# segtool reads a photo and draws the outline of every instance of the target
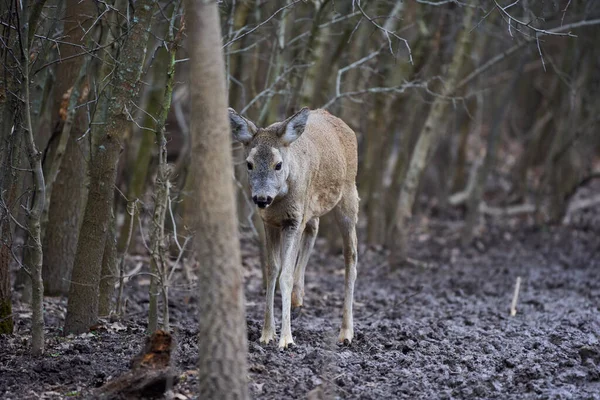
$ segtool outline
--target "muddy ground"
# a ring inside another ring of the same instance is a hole
[[[423,263],[390,270],[384,250],[361,248],[356,294],[355,319],[356,341],[349,347],[336,345],[343,295],[343,263],[341,255],[328,255],[325,244],[320,240],[308,266],[305,309],[292,324],[296,347],[281,353],[275,345],[263,346],[258,343],[264,305],[256,246],[246,240],[243,245],[248,321],[250,393],[256,399],[316,398],[387,399],[395,398],[600,399],[600,220],[595,215],[581,217],[567,226],[536,228],[522,224],[501,226],[488,222],[475,244],[463,249],[459,245],[461,223],[451,220],[422,220],[413,235],[411,257]],[[61,337],[66,300],[46,298],[47,354],[37,359],[26,354],[30,314],[22,304],[16,303],[17,330],[14,336],[0,338],[0,399],[18,399],[88,397],[91,390],[127,370],[131,359],[144,344],[148,281],[142,275],[132,280],[128,289],[128,315],[123,321],[108,323],[106,329],[75,337]],[[174,398],[194,398],[197,319],[194,310],[195,296],[182,279],[171,291],[170,307],[178,343],[177,366],[181,372],[181,382],[173,390]],[[508,316],[515,281],[520,275],[522,280],[517,316]],[[143,259],[131,256],[127,267],[132,268]]]

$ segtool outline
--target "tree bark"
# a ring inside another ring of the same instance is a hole
[[[43,255],[41,237],[41,216],[44,208],[45,196],[45,184],[41,160],[42,153],[38,150],[35,142],[30,107],[31,102],[30,93],[30,66],[29,41],[22,38],[29,38],[29,24],[23,24],[20,32],[22,45],[21,61],[22,77],[22,96],[24,104],[21,109],[23,113],[21,127],[16,127],[16,134],[24,134],[26,152],[33,177],[33,198],[27,216],[27,247],[30,254],[27,265],[32,284],[32,298],[31,307],[32,311],[31,332],[31,348],[32,354],[37,356],[43,354],[44,350],[43,286],[42,271]],[[28,21],[29,13],[27,1],[23,1],[22,6],[24,11],[22,15]]]
[[[408,235],[407,236],[408,225],[412,215],[412,210],[415,200],[418,186],[427,163],[431,149],[443,120],[448,101],[446,97],[453,92],[467,51],[470,37],[468,33],[474,13],[474,8],[465,6],[465,12],[462,22],[463,30],[455,50],[442,91],[442,95],[435,98],[429,114],[417,141],[401,191],[392,232],[389,237],[394,239],[397,245],[393,247],[390,259],[391,263],[403,262],[406,258]]]
[[[85,107],[80,107],[77,112],[73,108],[87,97],[83,92],[87,91],[86,66],[89,61],[89,56],[72,57],[82,51],[77,45],[84,45],[83,32],[91,26],[90,16],[94,14],[95,8],[92,1],[67,0],[64,27],[65,41],[76,45],[60,45],[60,57],[65,60],[56,65],[56,86],[54,90],[54,102],[52,117],[56,135],[60,137],[59,142],[65,142],[50,159],[49,165],[45,168],[50,171],[47,175],[47,194],[45,216],[42,220],[42,230],[44,257],[43,276],[46,295],[68,295],[71,271],[77,247],[77,243],[87,192],[87,186],[81,183],[86,180],[85,141],[80,142],[76,140],[85,132],[87,125]]]
[[[114,293],[115,284],[118,279],[118,259],[116,237],[116,224],[114,211],[111,211],[111,215],[108,234],[105,242],[105,246],[102,263],[101,274],[101,278],[99,286],[99,291],[98,312],[99,316],[110,316],[112,309],[112,300]]]
[[[169,48],[168,55],[167,72],[165,82],[165,88],[156,124],[155,136],[158,147],[158,170],[154,185],[155,199],[151,237],[151,281],[149,299],[150,297],[148,332],[153,333],[158,328],[158,294],[162,293],[163,303],[163,316],[162,329],[168,332],[170,328],[168,301],[168,272],[164,263],[166,247],[164,231],[166,214],[169,202],[171,185],[171,171],[167,161],[167,152],[166,123],[169,110],[170,110],[175,79],[176,55],[182,35],[182,25],[175,37],[175,19],[179,13],[179,7],[174,7],[172,19],[168,35]]]
[[[188,37],[195,39],[190,42],[191,72],[191,107],[194,111],[191,121],[192,143],[192,167],[189,172],[193,175],[196,202],[194,212],[195,243],[197,256],[200,263],[198,285],[198,312],[200,317],[199,338],[199,397],[210,399],[248,399],[246,357],[247,351],[242,274],[235,205],[231,148],[230,129],[227,111],[227,100],[220,29],[217,5],[211,1],[187,1],[187,15]]]
[[[112,207],[114,200],[114,188],[119,157],[122,149],[123,133],[131,122],[129,118],[129,110],[133,108],[131,102],[137,99],[141,74],[144,63],[151,21],[157,0],[141,0],[136,2],[134,19],[127,39],[121,50],[116,70],[112,76],[112,91],[104,125],[98,125],[98,130],[93,132],[94,138],[90,164],[90,189],[75,257],[64,331],[66,333],[83,333],[96,321],[98,314],[98,294],[102,263]]]
[[[10,94],[19,92],[18,81],[12,77],[18,75],[18,69],[14,58],[9,55],[16,46],[17,35],[7,28],[1,32],[3,41],[7,46],[0,46],[0,54],[2,61],[0,65],[0,334],[12,334],[13,326],[10,275],[10,263],[12,256],[13,235],[16,228],[12,218],[17,216],[17,193],[20,174],[18,170],[21,166],[21,161],[23,157],[22,144],[24,135],[16,133],[13,128],[20,125],[21,112],[19,112],[21,105],[17,97]],[[15,24],[16,11],[12,8],[17,5],[14,3],[3,6],[0,16],[2,22],[11,25]]]
[[[467,213],[461,241],[463,246],[471,242],[473,236],[473,232],[480,215],[479,211],[480,205],[488,175],[492,170],[495,162],[497,147],[501,132],[500,132],[506,111],[509,106],[510,97],[513,93],[524,66],[525,57],[521,57],[521,60],[515,73],[511,84],[506,88],[501,100],[497,107],[495,115],[491,125],[492,129],[489,135],[486,150],[485,158],[482,166],[477,172],[475,181],[475,185],[468,201]]]

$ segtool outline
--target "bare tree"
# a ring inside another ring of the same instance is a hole
[[[432,147],[441,130],[445,111],[448,103],[448,95],[454,92],[454,88],[458,79],[467,51],[470,40],[469,31],[474,13],[474,7],[465,7],[464,16],[462,22],[462,31],[444,82],[444,88],[441,95],[436,97],[417,141],[401,191],[391,232],[389,236],[389,241],[394,244],[391,259],[393,263],[406,260],[407,240],[407,232],[418,187],[424,170],[427,164]]]
[[[95,8],[92,1],[70,0],[66,2],[63,35],[64,44],[59,44],[59,54],[63,61],[56,65],[52,123],[54,131],[51,143],[56,143],[52,151],[46,151],[45,164],[47,191],[42,230],[43,236],[44,262],[43,272],[45,291],[47,295],[66,295],[69,291],[69,283],[87,191],[83,183],[86,177],[85,146],[87,142],[79,140],[88,126],[86,110],[81,104],[86,101],[89,84],[87,78],[91,55],[77,56],[86,44],[86,30],[90,29]]]
[[[201,398],[220,399],[248,399],[246,359],[247,349],[241,262],[236,219],[230,132],[227,110],[227,101],[223,55],[217,5],[214,1],[187,1],[187,25],[189,29],[189,50],[191,57],[190,75],[191,107],[194,111],[191,118],[192,146],[192,166],[189,171],[193,176],[196,202],[194,223],[196,252],[199,262],[198,312],[200,317],[199,342],[199,389]]]
[[[132,104],[137,98],[149,34],[149,29],[157,0],[141,0],[136,3],[135,16],[132,20],[127,38],[121,50],[115,69],[111,75],[110,101],[108,105],[104,124],[97,125],[97,131],[93,133],[94,139],[90,163],[90,188],[74,262],[64,333],[83,333],[96,321],[98,314],[98,294],[102,263],[113,204],[114,190],[118,160],[123,146],[123,129],[130,123]]]

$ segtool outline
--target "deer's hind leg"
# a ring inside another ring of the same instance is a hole
[[[304,290],[305,274],[305,270],[318,233],[319,223],[319,218],[315,217],[308,221],[305,228],[302,236],[302,240],[297,259],[294,272],[294,280],[291,303],[292,309],[300,307],[303,305]]]
[[[358,213],[358,205],[359,199],[357,190],[355,185],[346,190],[340,202],[333,210],[339,230],[343,240],[345,267],[345,289],[342,325],[338,340],[343,343],[350,344],[354,338],[353,321],[353,306],[354,286],[357,274],[357,241],[356,228]]]

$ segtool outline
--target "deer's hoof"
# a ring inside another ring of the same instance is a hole
[[[338,340],[338,342],[346,346],[349,346],[352,342],[354,334],[353,333],[353,329],[341,329],[340,334]]]
[[[262,334],[260,338],[260,343],[265,344],[269,344],[270,342],[275,340],[276,336],[274,331],[270,330],[263,330]]]
[[[279,348],[280,350],[284,350],[290,348],[295,344],[291,335],[287,337],[286,336],[282,336],[279,343]]]

